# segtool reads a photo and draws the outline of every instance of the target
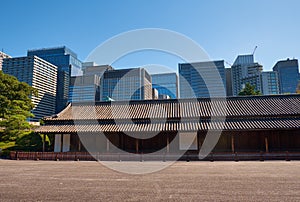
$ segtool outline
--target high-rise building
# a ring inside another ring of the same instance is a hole
[[[178,98],[178,77],[176,73],[163,73],[159,74],[153,74],[151,75],[152,81],[152,88],[158,89],[157,90],[158,92],[158,96],[163,95],[168,96],[172,99],[174,99]],[[161,96],[162,98],[164,97],[162,96]]]
[[[102,101],[106,101],[108,97],[114,100],[143,100],[152,99],[152,92],[151,77],[147,71],[143,68],[133,68],[131,69],[127,69],[111,70],[105,71],[105,72],[101,81],[100,97]]]
[[[100,77],[96,75],[85,75],[81,76],[77,76],[71,77],[69,92],[69,102],[84,102],[88,101],[90,102],[99,101],[100,99]]]
[[[278,76],[277,72],[271,71],[261,72],[261,78],[262,94],[266,95],[270,95],[279,94],[279,87]]]
[[[114,70],[114,68],[112,66],[108,65],[98,65],[93,62],[87,62],[83,63],[83,75],[97,75],[101,78],[103,75],[105,71],[110,70]]]
[[[299,73],[298,60],[296,59],[288,59],[286,60],[278,61],[273,68],[273,71],[275,71],[278,73],[279,83],[279,90],[281,94],[291,93],[295,93],[296,91],[297,86],[299,78]]]
[[[35,106],[32,112],[35,116],[34,118],[30,118],[30,121],[38,121],[44,117],[55,114],[56,93],[57,73],[57,67],[54,65],[36,56],[29,56],[25,57],[21,57],[4,59],[3,64],[3,72],[15,76],[20,82],[25,82],[38,90],[38,95],[37,97],[33,95],[31,97],[32,102]]]
[[[248,83],[255,86],[255,90],[262,91],[261,82],[261,74],[263,67],[263,66],[258,63],[254,62],[254,58],[253,55],[239,55],[235,61],[231,68],[232,88],[233,96],[237,96],[242,89],[244,88],[246,83]]]
[[[300,94],[300,80],[299,78],[298,84],[296,89],[296,93],[299,94]]]
[[[226,94],[227,96],[231,96],[233,95],[232,88],[232,79],[231,75],[232,76],[231,72],[231,68],[225,68],[226,85]]]
[[[194,63],[185,63],[179,64],[179,82],[180,98],[184,98],[207,97],[222,97],[226,96],[226,85],[225,70],[224,61],[223,60],[219,61],[198,62]],[[219,75],[216,74],[218,71]]]
[[[0,51],[0,70],[1,72],[2,68],[3,59],[7,58],[11,58],[12,57]]]
[[[64,47],[50,48],[41,49],[33,50],[28,50],[27,55],[31,56],[35,55],[53,64],[58,67],[57,89],[56,102],[56,113],[57,113],[64,109],[68,102],[68,97],[70,81],[70,76],[77,76],[82,74],[81,65],[82,67],[81,61],[78,59],[76,54],[67,47],[63,46]]]

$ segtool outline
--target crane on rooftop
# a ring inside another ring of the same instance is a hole
[[[255,46],[254,51],[253,49],[252,55],[254,55],[256,50],[258,46]]]

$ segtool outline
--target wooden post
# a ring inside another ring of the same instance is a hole
[[[119,134],[119,148],[120,150],[124,150],[123,145],[123,135],[121,134]]]
[[[169,134],[167,134],[167,152],[168,154],[170,150],[169,141]]]
[[[137,138],[135,142],[136,144],[136,153],[140,152],[139,151],[139,140]]]
[[[269,151],[268,138],[266,136],[265,138],[265,147],[267,154]]]
[[[79,136],[77,136],[78,142],[78,150],[80,153],[81,149],[81,142]]]
[[[234,154],[235,150],[235,143],[234,134],[231,134],[231,145],[232,151]]]
[[[107,136],[106,138],[107,142],[106,146],[107,150],[108,153],[110,148],[109,147],[110,145],[109,144],[110,142]]]
[[[60,152],[64,151],[63,150],[63,138],[64,134],[61,134],[61,139]]]
[[[45,152],[45,143],[46,139],[45,134],[43,134],[43,152]]]

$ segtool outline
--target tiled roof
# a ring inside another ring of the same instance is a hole
[[[234,130],[265,130],[269,129],[273,130],[278,129],[300,129],[300,118],[293,118],[289,119],[254,119],[244,120],[246,119],[238,120],[231,120],[224,123],[215,121],[216,122],[177,122],[155,123],[146,124],[144,123],[137,124],[131,123],[116,124],[112,123],[100,124],[91,124],[83,125],[79,124],[73,125],[46,125],[39,128],[37,132],[45,133],[49,132],[50,133],[60,132],[64,133],[83,132],[97,132],[101,131],[106,132],[143,132],[178,131],[196,131],[201,130],[205,131],[209,129],[216,130],[225,130],[229,131]]]
[[[300,95],[280,95],[276,96],[261,96],[239,97],[232,97],[224,99],[219,98],[211,99],[204,98],[200,99],[159,100],[154,100],[123,102],[78,103],[73,105],[70,105],[58,115],[44,118],[46,125],[37,129],[38,132],[91,132],[104,131],[108,132],[129,131],[179,131],[202,130],[214,129],[237,130],[288,129],[296,129],[300,128]],[[226,123],[223,122],[226,116]]]

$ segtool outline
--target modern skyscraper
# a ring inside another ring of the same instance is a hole
[[[152,99],[152,92],[151,77],[147,71],[143,68],[133,68],[131,69],[127,69],[113,70],[105,71],[105,72],[101,81],[101,86],[100,93],[102,102],[103,101],[107,100],[108,97],[114,100],[143,100]]]
[[[3,59],[7,58],[11,58],[12,57],[0,51],[0,70],[1,72],[2,68]]]
[[[68,97],[70,81],[70,76],[77,76],[82,74],[81,67],[82,65],[80,60],[78,59],[76,54],[67,47],[63,46],[64,47],[50,48],[41,49],[33,50],[28,50],[27,55],[31,56],[35,55],[55,65],[58,67],[57,89],[56,102],[56,114],[62,110],[66,107],[68,101]]]
[[[231,68],[232,86],[233,96],[237,96],[239,93],[244,87],[246,83],[248,83],[255,86],[255,89],[261,92],[262,91],[261,86],[261,74],[263,67],[263,66],[258,63],[254,62],[254,58],[253,55],[239,55],[235,61]]]
[[[32,95],[31,100],[35,106],[32,112],[35,116],[34,118],[30,118],[30,121],[38,121],[44,117],[55,114],[56,93],[57,73],[57,67],[54,65],[36,56],[29,56],[25,57],[21,57],[4,59],[3,64],[3,72],[15,76],[20,82],[25,82],[38,90],[38,97]]]
[[[83,64],[83,75],[96,75],[100,77],[100,79],[103,75],[105,71],[109,70],[113,70],[115,69],[111,66],[109,65],[98,65],[93,62],[86,62],[84,63]]]
[[[163,95],[169,96],[171,99],[175,99],[178,98],[178,77],[176,73],[164,73],[160,74],[153,74],[151,75],[152,81],[152,88],[153,88],[157,89],[158,93],[158,97],[159,96],[163,97]]]
[[[291,59],[293,60],[288,59],[286,60],[278,61],[273,68],[273,71],[275,71],[278,73],[279,83],[279,89],[281,94],[290,93],[295,93],[296,91],[297,86],[299,78],[299,73],[298,60],[296,59]]]
[[[231,96],[233,95],[232,86],[232,81],[231,68],[225,68],[226,85],[226,94],[227,96]]]
[[[296,93],[299,94],[300,94],[300,81],[299,79],[298,84],[296,89]]]
[[[69,91],[69,102],[83,102],[87,101],[92,102],[101,100],[100,99],[100,77],[96,75],[84,75],[82,76],[77,76],[71,77],[71,79]]]
[[[207,97],[222,97],[226,96],[226,85],[225,70],[224,61],[223,60],[219,61],[198,62],[194,63],[185,63],[179,64],[179,70],[180,98],[184,98]],[[219,75],[216,75],[215,67]],[[221,81],[217,80],[221,78]],[[210,93],[208,88],[210,88]]]
[[[270,95],[279,94],[279,85],[278,76],[277,72],[272,71],[268,71],[266,72],[262,72],[261,74],[261,78],[262,94],[266,95]]]

